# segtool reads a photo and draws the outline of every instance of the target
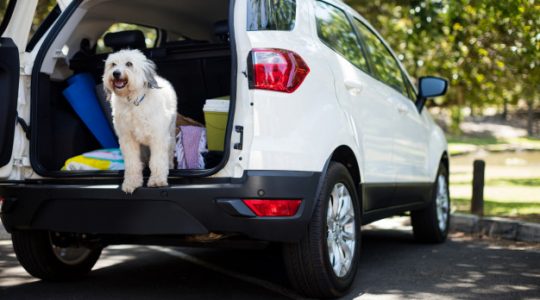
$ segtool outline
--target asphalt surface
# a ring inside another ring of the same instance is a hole
[[[261,250],[229,250],[142,246],[116,246],[105,249],[93,272],[85,280],[66,283],[43,282],[31,277],[18,265],[9,240],[0,241],[0,299],[259,299],[296,299],[300,298],[287,283],[284,267],[277,247]],[[455,234],[443,245],[428,245],[415,243],[409,230],[385,230],[373,229],[364,230],[359,274],[351,291],[344,299],[535,299],[540,299],[540,244],[531,244],[475,239]]]

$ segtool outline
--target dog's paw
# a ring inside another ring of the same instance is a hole
[[[122,185],[122,189],[125,193],[130,194],[131,194],[138,188],[142,186],[143,182],[142,178],[138,179],[140,178],[132,179],[134,178],[125,178],[123,183]]]
[[[165,177],[151,176],[148,181],[147,186],[150,187],[161,187],[168,186],[167,178]]]

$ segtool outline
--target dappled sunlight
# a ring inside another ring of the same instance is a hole
[[[97,270],[107,268],[136,258],[134,254],[130,253],[130,255],[122,254],[123,250],[133,250],[139,247],[138,246],[126,245],[120,245],[118,246],[111,246],[104,249],[100,257],[93,270]]]
[[[540,273],[535,273],[537,274],[525,272],[520,274],[522,276],[536,278],[540,278]]]
[[[12,286],[38,281],[39,280],[30,276],[18,262],[12,248],[10,240],[0,240],[0,289]]]
[[[14,267],[8,267],[4,269],[4,270],[0,272],[0,288],[10,287],[11,286],[16,286],[25,283],[29,283],[39,281],[39,279],[31,277],[24,269],[24,268],[20,266]]]
[[[10,240],[0,240],[0,288],[4,288],[9,287],[36,282],[39,282],[40,280],[29,275],[23,267],[18,263]],[[136,250],[137,246],[112,246],[103,250],[101,257],[93,270],[105,269],[125,262],[136,258]],[[125,254],[126,251],[130,254]]]
[[[461,234],[452,234],[449,241],[442,245],[419,244],[415,242],[409,230],[390,230],[372,229],[364,231],[363,247],[360,268],[366,275],[361,274],[353,294],[359,299],[402,299],[406,298],[439,299],[477,299],[485,297],[493,297],[504,299],[535,297],[540,294],[540,264],[540,245],[536,244],[493,240],[488,239],[480,240]]]

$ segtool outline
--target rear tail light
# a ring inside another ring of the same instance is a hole
[[[295,91],[302,83],[310,71],[304,60],[296,53],[288,50],[278,49],[253,49],[250,53],[248,60],[248,68],[250,84],[250,89],[260,89],[291,93]]]
[[[293,216],[296,214],[301,203],[301,200],[287,200],[253,199],[243,199],[243,201],[257,216],[262,217],[288,217]]]

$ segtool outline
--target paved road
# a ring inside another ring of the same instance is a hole
[[[285,273],[278,249],[270,249],[254,251],[152,247],[138,246],[118,246],[107,248],[92,273],[86,280],[68,283],[47,283],[31,278],[17,263],[9,241],[0,241],[0,299],[259,299],[294,299],[299,297],[287,284]],[[409,231],[371,229],[364,232],[360,273],[351,292],[344,299],[400,299],[404,298],[431,299],[540,299],[540,245],[518,244],[497,241],[475,240],[455,235],[444,245],[424,245],[415,243]]]

